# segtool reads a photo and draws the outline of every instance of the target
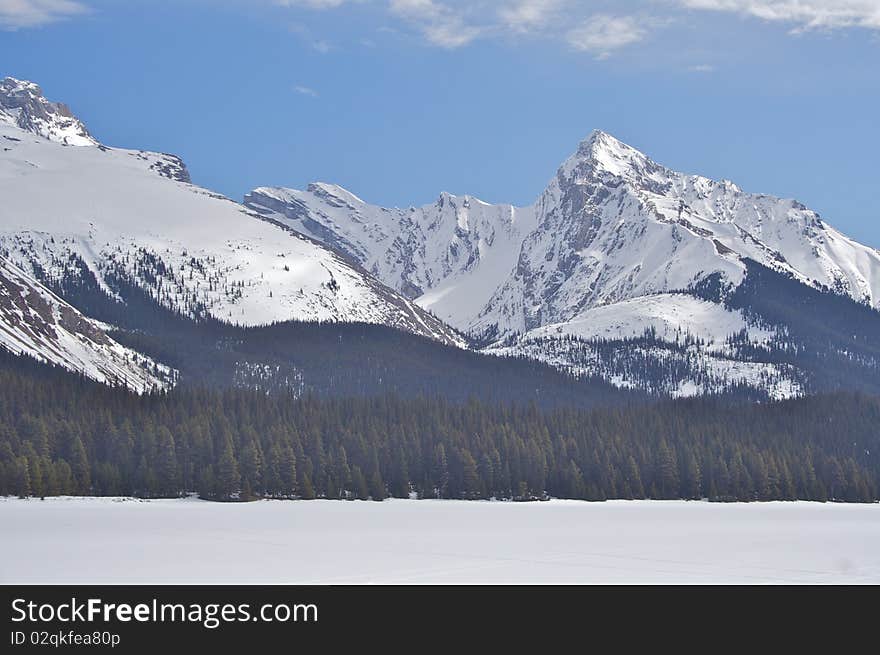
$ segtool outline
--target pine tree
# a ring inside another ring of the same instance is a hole
[[[72,446],[72,458],[71,466],[76,488],[77,495],[85,495],[89,493],[91,488],[91,479],[89,463],[85,448],[81,439],[77,436],[74,440]]]
[[[199,477],[198,488],[198,493],[200,497],[209,499],[214,498],[217,490],[217,485],[213,466],[210,464],[203,468]]]
[[[359,466],[356,465],[352,467],[352,475],[356,497],[360,500],[367,500],[370,496],[369,486]]]
[[[657,450],[657,492],[660,498],[675,498],[679,497],[679,484],[678,467],[673,454],[665,440],[661,440]]]
[[[303,474],[303,478],[300,491],[300,498],[304,500],[312,500],[316,498],[316,494],[310,477],[307,473]]]
[[[380,472],[378,468],[374,468],[371,474],[368,486],[369,490],[369,497],[375,501],[383,501],[387,496],[387,491]]]
[[[434,486],[433,494],[439,498],[445,498],[448,490],[449,476],[449,470],[445,447],[443,443],[439,443],[434,447],[431,475],[432,482]]]
[[[476,462],[469,450],[465,449],[461,453],[460,457],[462,470],[462,494],[464,498],[474,499],[482,496],[481,485]]]
[[[30,496],[32,492],[31,487],[31,480],[28,462],[27,458],[23,456],[17,459],[17,466],[15,484],[15,492],[19,498],[25,498]]]
[[[230,499],[236,497],[240,493],[241,487],[241,478],[237,461],[234,454],[231,437],[227,436],[220,459],[218,463],[217,472],[215,480],[216,486],[215,496],[219,499]]]
[[[281,452],[280,471],[281,489],[281,493],[288,497],[292,497],[296,492],[297,474],[296,457],[292,448],[286,445]],[[310,494],[314,496],[313,489]]]
[[[577,499],[585,498],[585,485],[582,473],[580,469],[574,461],[570,459],[567,466],[563,469],[562,493],[562,497]]]
[[[31,491],[32,495],[39,497],[45,496],[46,491],[44,482],[44,478],[40,462],[40,458],[33,446],[30,442],[26,442],[23,448],[24,456],[28,464]]]
[[[249,441],[242,450],[240,464],[242,481],[249,492],[248,496],[252,495],[254,491],[262,492],[262,459],[255,441]]]
[[[689,451],[682,456],[681,476],[683,497],[691,499],[698,499],[702,497],[702,476],[699,464],[693,452]]]
[[[645,493],[640,472],[635,460],[632,455],[628,455],[624,474],[625,480],[631,491],[633,498],[640,499],[645,497]]]
[[[174,438],[169,430],[165,427],[160,427],[158,434],[158,451],[156,476],[159,493],[166,496],[178,496],[180,490],[176,450]]]

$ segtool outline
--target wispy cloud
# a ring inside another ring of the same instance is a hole
[[[88,7],[73,0],[0,0],[0,29],[9,30],[14,30],[37,27],[60,20],[89,12]]]
[[[310,28],[303,24],[298,23],[294,23],[289,25],[290,32],[296,35],[302,42],[306,44],[318,53],[325,54],[332,50],[332,44],[325,39],[316,37]]]
[[[314,89],[310,87],[299,85],[294,86],[294,91],[298,94],[315,98],[319,97],[319,92]]]
[[[689,72],[702,73],[709,73],[715,71],[715,66],[708,64],[696,64],[688,67]]]
[[[677,0],[681,6],[691,9],[735,13],[751,16],[769,21],[790,23],[795,26],[796,31],[858,27],[880,30],[880,0]]]
[[[391,13],[415,25],[421,32],[429,44],[451,49],[466,45],[484,33],[484,28],[468,21],[466,10],[454,8],[449,5],[433,0],[391,0],[389,5]]]
[[[278,5],[318,10],[343,9],[356,3],[372,7],[374,11],[386,13],[419,33],[427,44],[448,49],[460,48],[477,40],[531,35],[566,43],[575,50],[588,53],[599,59],[608,58],[623,48],[646,40],[649,35],[682,18],[684,12],[691,12],[692,21],[699,14],[711,12],[737,14],[790,25],[792,33],[820,29],[864,28],[880,31],[880,0],[644,0],[637,2],[612,3],[605,0],[273,0]]]
[[[642,40],[647,34],[646,28],[637,18],[630,16],[615,16],[604,14],[596,14],[583,21],[580,25],[570,30],[566,35],[566,39],[570,46],[577,50],[591,53],[600,59],[608,58],[613,51]]]
[[[517,0],[516,2],[501,7],[498,11],[498,16],[502,24],[511,30],[518,33],[525,33],[542,29],[555,22],[559,17],[560,12],[569,0]]]

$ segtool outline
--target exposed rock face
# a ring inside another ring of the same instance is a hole
[[[0,118],[13,123],[22,129],[56,142],[72,146],[97,146],[98,142],[91,136],[83,123],[73,114],[68,106],[62,103],[48,101],[43,95],[41,88],[35,83],[8,77],[0,81]]]

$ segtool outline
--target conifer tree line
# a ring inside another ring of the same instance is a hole
[[[415,399],[384,395],[371,398],[295,398],[244,391],[188,390],[142,397],[33,364],[13,363],[5,355],[0,370],[0,494],[37,497],[63,494],[174,497],[192,492],[213,500],[340,498],[381,500],[387,497],[537,499],[552,497],[597,500],[624,498],[739,500],[807,499],[862,502],[880,499],[880,398],[838,394],[761,405],[723,403],[716,400],[689,400],[611,409],[538,409],[534,405],[455,403],[439,398]]]

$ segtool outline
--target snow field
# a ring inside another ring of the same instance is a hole
[[[380,503],[329,501],[266,501],[244,504],[209,503],[193,499],[148,501],[100,498],[64,498],[44,500],[0,499],[4,537],[0,545],[0,583],[203,583],[400,584],[620,583],[843,584],[880,583],[880,505],[789,503],[722,504],[678,501],[613,501],[602,503],[557,500],[539,503],[391,500]]]

